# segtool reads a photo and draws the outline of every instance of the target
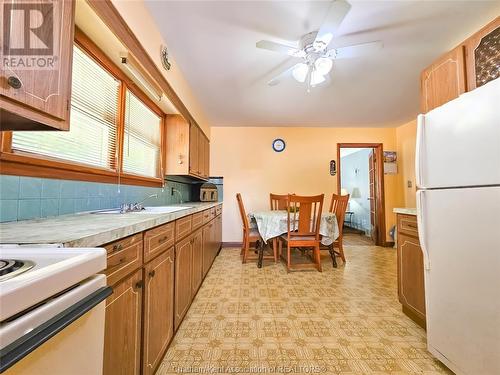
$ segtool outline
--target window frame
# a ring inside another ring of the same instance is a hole
[[[0,174],[10,174],[26,176],[76,180],[110,183],[116,183],[145,186],[160,187],[164,185],[166,140],[165,122],[166,114],[122,71],[118,67],[105,53],[76,26],[74,43],[86,53],[111,75],[120,81],[118,100],[118,119],[115,144],[117,152],[117,158],[112,169],[99,167],[77,162],[66,161],[61,159],[19,151],[12,150],[12,131],[0,132]],[[138,175],[123,172],[123,153],[125,118],[125,98],[126,90],[130,90],[141,102],[161,118],[160,165],[160,177],[151,177]]]

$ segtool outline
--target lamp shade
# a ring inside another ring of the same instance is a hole
[[[354,198],[359,198],[363,197],[361,195],[360,189],[358,187],[354,187],[352,190],[351,197]]]

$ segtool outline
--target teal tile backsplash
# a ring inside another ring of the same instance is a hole
[[[171,187],[180,191],[185,202],[190,201],[191,188],[189,183],[171,181],[167,181],[164,189],[138,186],[109,184],[78,181],[36,178],[17,176],[0,175],[0,222],[42,218],[87,211],[102,209],[115,208],[124,203],[138,202],[152,194],[158,194],[158,198],[151,198],[144,203],[150,206],[156,206],[179,203],[179,194],[171,195]]]

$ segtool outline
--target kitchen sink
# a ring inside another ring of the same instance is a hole
[[[171,213],[175,212],[192,208],[193,207],[187,206],[156,206],[154,207],[146,207],[142,210],[141,211],[133,212],[131,213],[140,214],[158,214]]]
[[[162,214],[171,213],[192,208],[191,206],[154,206],[150,207],[145,207],[140,211],[130,211],[125,213],[140,214]],[[95,214],[122,214],[121,210],[118,208],[116,209],[108,209],[93,211],[90,213]]]

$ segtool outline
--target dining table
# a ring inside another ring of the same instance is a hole
[[[265,243],[272,239],[287,233],[288,229],[288,212],[285,210],[269,210],[267,211],[262,211],[249,213],[250,222],[250,226],[258,229],[258,231]],[[339,237],[339,229],[335,213],[322,213],[319,232],[321,236],[321,243],[326,246],[330,245]],[[299,212],[296,216],[296,222],[298,222]],[[290,214],[291,221],[295,215]],[[292,222],[292,230],[294,224]]]

